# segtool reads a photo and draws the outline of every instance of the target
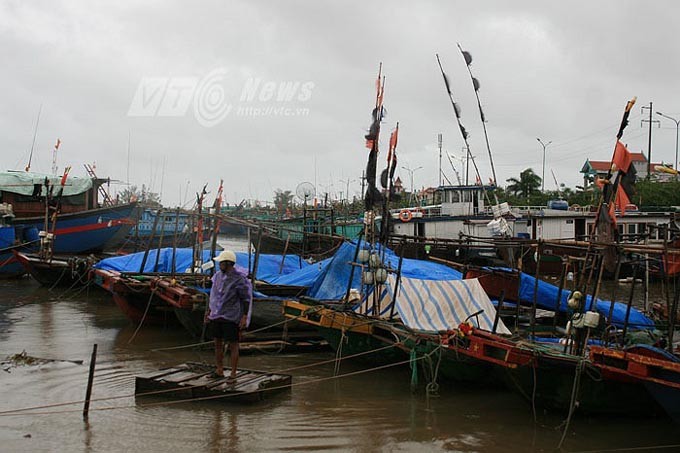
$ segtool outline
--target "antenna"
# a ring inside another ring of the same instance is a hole
[[[551,173],[553,177],[554,182],[556,186],[556,189],[558,193],[558,197],[560,194],[560,187],[557,179],[553,170],[554,169],[551,169]]]
[[[26,172],[30,171],[31,164],[37,132],[40,118],[42,107],[42,102],[40,105],[35,127],[34,132],[31,148],[29,158],[29,160],[25,169]]]

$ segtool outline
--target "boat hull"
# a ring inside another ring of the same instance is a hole
[[[92,258],[71,256],[69,257],[55,257],[49,260],[45,260],[34,254],[24,254],[14,250],[14,255],[24,270],[28,273],[43,286],[53,287],[57,286],[66,287],[85,286],[88,282],[88,277],[89,269],[93,262]]]
[[[134,224],[136,204],[132,203],[68,214],[63,214],[58,217],[54,234],[53,253],[58,254],[69,254],[99,252],[107,250],[114,250],[125,242],[125,238]],[[17,230],[44,230],[44,218],[20,218],[13,223]]]

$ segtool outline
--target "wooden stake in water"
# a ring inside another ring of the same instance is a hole
[[[91,398],[93,381],[96,362],[97,348],[97,344],[94,344],[90,362],[88,381],[85,400],[83,411],[83,417],[86,418],[88,417],[90,401]]]

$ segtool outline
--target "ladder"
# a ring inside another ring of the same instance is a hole
[[[98,194],[102,197],[103,201],[103,206],[110,206],[114,205],[114,203],[107,191],[106,191],[102,185],[98,185]],[[89,164],[85,163],[84,166],[89,176],[94,179],[98,179],[93,167]],[[97,184],[96,180],[94,184]]]

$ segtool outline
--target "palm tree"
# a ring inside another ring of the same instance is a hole
[[[534,173],[533,169],[529,168],[521,172],[519,179],[515,178],[510,178],[505,181],[512,184],[507,186],[506,190],[516,195],[520,195],[527,198],[535,192],[541,187],[542,179]]]

